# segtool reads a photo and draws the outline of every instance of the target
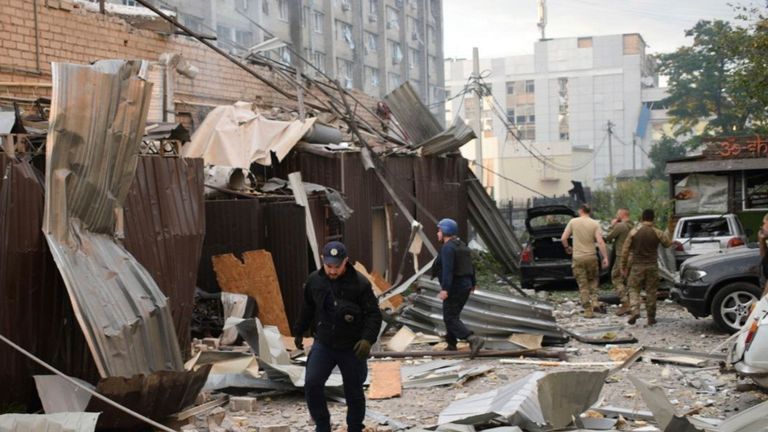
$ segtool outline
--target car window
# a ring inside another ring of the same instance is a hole
[[[727,219],[723,218],[717,219],[701,219],[684,221],[680,235],[685,238],[710,237],[718,237],[731,235],[731,233]]]
[[[531,219],[529,223],[532,228],[535,228],[549,226],[567,225],[567,223],[574,217],[569,215],[563,214],[554,214],[552,215],[548,215],[538,216]]]

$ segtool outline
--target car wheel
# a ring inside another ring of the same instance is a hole
[[[746,322],[750,312],[752,304],[758,301],[761,295],[761,290],[756,286],[750,283],[744,282],[735,282],[721,288],[715,295],[712,301],[711,308],[713,318],[719,327],[728,332],[733,333],[740,329],[742,325]]]

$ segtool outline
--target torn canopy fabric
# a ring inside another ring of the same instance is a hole
[[[314,124],[315,119],[311,118],[301,121],[280,121],[268,119],[251,109],[251,104],[242,101],[229,106],[220,106],[211,111],[193,135],[190,143],[182,148],[183,157],[203,158],[206,164],[248,169],[253,162],[266,166],[271,166],[271,152],[275,152],[278,162],[282,160]]]
[[[101,376],[130,376],[164,370],[183,370],[183,364],[167,299],[145,268],[114,239],[116,221],[135,175],[139,146],[144,130],[152,86],[139,77],[143,63],[113,60],[98,62],[90,66],[54,63],[50,130],[47,138],[45,211],[43,230],[55,261],[66,285],[75,313]]]

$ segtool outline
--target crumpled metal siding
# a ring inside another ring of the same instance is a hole
[[[136,175],[125,202],[125,247],[150,273],[163,293],[167,296],[180,347],[186,353],[190,348],[190,333],[195,285],[205,232],[205,217],[203,191],[204,185],[203,161],[199,159],[168,158],[155,156],[141,156],[139,160]]]
[[[519,255],[522,250],[521,243],[510,226],[506,222],[492,199],[484,189],[477,178],[467,169],[468,174],[466,182],[469,200],[469,217],[470,221],[486,245],[488,249],[508,273],[517,273],[519,269]]]
[[[70,375],[93,381],[99,377],[80,328],[76,325],[66,289],[49,251],[41,230],[44,204],[44,193],[41,174],[26,162],[15,162],[9,167],[7,180],[0,189],[0,300],[0,332],[54,366]],[[37,398],[32,375],[43,372],[40,367],[5,344],[0,344],[0,377],[4,390],[0,392],[0,406],[11,403],[20,403],[33,408]]]
[[[102,376],[129,376],[161,370],[182,370],[183,364],[167,300],[148,272],[120,245],[114,241],[115,210],[122,207],[134,177],[152,86],[137,77],[141,65],[135,62],[107,61],[88,66],[53,63],[53,84],[50,127],[47,144],[46,201],[43,230],[68,290],[78,320]]]

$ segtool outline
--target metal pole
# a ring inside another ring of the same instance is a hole
[[[475,143],[475,152],[476,170],[475,174],[483,185],[483,168],[482,139],[483,134],[482,115],[483,102],[482,97],[483,91],[479,85],[479,51],[477,47],[473,47],[473,75],[475,79],[477,103],[476,127],[477,137]]]
[[[607,124],[608,138],[609,165],[609,175],[612,179],[613,175],[613,169],[612,146],[612,127],[613,125],[611,121],[609,120]]]

